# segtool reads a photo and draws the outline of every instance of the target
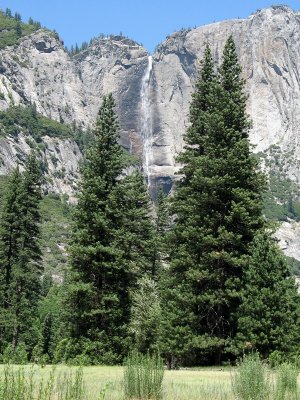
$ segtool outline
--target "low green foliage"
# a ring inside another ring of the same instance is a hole
[[[298,372],[297,368],[293,365],[288,363],[284,363],[279,367],[277,376],[276,395],[275,400],[295,400],[299,399],[297,392],[297,380]]]
[[[69,234],[72,210],[72,206],[67,203],[67,198],[57,194],[49,193],[48,195],[44,196],[41,202],[41,213],[42,217],[41,234],[41,240],[40,240],[43,257],[43,264],[46,274],[55,274],[59,277],[63,277],[63,270],[67,261],[67,256],[66,249],[69,239]]]
[[[7,46],[11,46],[17,44],[19,39],[24,36],[28,35],[32,33],[41,27],[39,23],[32,21],[31,25],[22,22],[17,18],[9,17],[4,13],[0,10],[0,49],[1,49]]]
[[[6,137],[10,135],[17,139],[20,131],[29,137],[26,137],[26,142],[31,148],[35,148],[41,152],[46,151],[47,145],[41,140],[45,136],[64,139],[71,139],[76,142],[80,150],[84,153],[94,140],[94,136],[92,132],[88,131],[84,131],[75,124],[69,125],[65,123],[59,122],[46,117],[41,114],[37,113],[35,105],[23,106],[17,106],[11,105],[6,111],[0,111],[0,137]]]
[[[300,273],[300,261],[292,257],[290,257],[286,256],[286,260],[288,264],[290,271],[292,275],[299,275]]]
[[[0,111],[0,135],[4,137],[9,135],[16,136],[20,133],[20,131],[33,137],[37,141],[41,140],[42,137],[46,135],[53,137],[66,138],[73,137],[73,133],[72,129],[69,125],[63,124],[43,116],[37,112],[34,106],[23,107],[19,106],[12,106],[5,111]]]
[[[271,220],[284,221],[288,219],[300,220],[300,215],[299,188],[296,183],[287,177],[285,172],[280,168],[278,169],[276,162],[279,152],[279,148],[275,154],[273,149],[271,151],[273,163],[269,160],[270,166],[269,164],[270,171],[268,179],[268,189],[264,194],[264,213],[267,218]],[[260,153],[257,158],[266,158],[265,154]],[[277,162],[281,165],[281,161]]]
[[[234,374],[232,381],[233,391],[237,399],[242,400],[264,400],[271,399],[270,395],[271,391],[271,385],[270,376],[269,372],[266,367],[260,359],[258,354],[252,354],[244,357],[238,365],[238,369]]]
[[[144,355],[137,352],[133,352],[128,357],[125,363],[124,374],[124,383],[125,397],[128,399],[162,399],[162,384],[164,373],[164,368],[162,360],[159,355],[156,354],[152,356],[148,354]]]
[[[28,371],[21,367],[15,367],[8,364],[4,368],[0,377],[0,396],[1,400],[84,400],[86,399],[83,381],[83,374],[82,369],[76,370],[75,375],[69,371],[62,374],[55,374],[55,368],[53,368],[48,377],[44,380],[39,378],[37,374],[37,370],[33,367]]]

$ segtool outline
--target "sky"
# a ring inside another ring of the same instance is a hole
[[[72,45],[79,44],[101,34],[122,34],[144,45],[152,53],[155,46],[164,40],[167,35],[182,28],[199,26],[226,19],[245,18],[258,9],[277,4],[285,4],[296,10],[300,10],[300,0],[273,1],[259,0],[154,0],[0,0],[0,9],[10,8],[13,12],[19,12],[25,22],[31,17],[46,27],[57,31],[67,47]]]

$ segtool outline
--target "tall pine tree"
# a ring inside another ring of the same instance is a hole
[[[141,175],[137,173],[127,177],[122,176],[122,171],[125,165],[124,151],[118,143],[118,127],[114,109],[115,104],[112,95],[104,97],[98,116],[95,133],[95,142],[87,155],[87,161],[83,171],[82,185],[75,217],[72,244],[70,249],[71,263],[71,275],[68,300],[70,310],[69,319],[73,350],[73,356],[84,353],[94,362],[119,362],[127,353],[131,342],[128,327],[130,316],[130,291],[136,286],[139,275],[153,273],[152,236],[153,229],[148,211],[149,201]]]
[[[18,166],[12,173],[9,178],[7,190],[4,199],[4,203],[2,207],[0,231],[0,312],[0,353],[3,353],[7,345],[12,343],[11,334],[13,327],[13,311],[11,307],[11,283],[14,278],[14,274],[16,262],[16,255],[18,255],[21,232],[21,192],[22,178]]]
[[[166,292],[166,307],[165,326],[167,339],[164,351],[169,356],[179,356],[187,363],[220,362],[224,356],[227,360],[237,329],[237,310],[240,300],[244,261],[245,256],[256,232],[265,224],[262,215],[262,198],[263,178],[257,171],[257,164],[250,152],[248,137],[249,123],[246,112],[246,97],[243,92],[244,83],[240,76],[241,70],[237,57],[233,40],[230,36],[225,46],[219,74],[215,74],[211,51],[207,46],[190,108],[190,126],[187,131],[185,139],[187,144],[179,159],[184,165],[181,170],[183,177],[178,184],[173,201],[173,212],[175,216],[175,225],[170,237],[171,259],[169,288]]]
[[[108,199],[108,209],[114,227],[112,228],[113,244],[118,252],[118,262],[127,268],[128,277],[130,280],[129,284],[133,287],[136,285],[136,281],[145,275],[156,278],[159,272],[155,250],[156,244],[156,239],[155,228],[151,216],[151,204],[144,177],[141,172],[136,170],[131,174],[120,179]]]
[[[12,173],[2,211],[0,245],[1,258],[0,265],[1,279],[1,342],[2,352],[9,344],[14,352],[20,343],[25,345],[27,352],[31,353],[38,336],[36,325],[37,309],[40,292],[40,284],[42,271],[41,262],[41,253],[38,240],[40,230],[39,226],[40,222],[39,202],[41,198],[41,171],[35,155],[31,153],[26,160],[24,174],[21,175],[18,168]]]

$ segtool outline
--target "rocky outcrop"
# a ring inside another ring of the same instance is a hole
[[[0,52],[1,66],[0,92],[2,93],[0,104],[2,110],[8,107],[8,104],[24,104],[35,103],[37,111],[52,119],[71,123],[75,119],[79,123],[84,125],[87,120],[84,109],[83,104],[85,100],[85,96],[82,83],[74,63],[66,52],[58,39],[50,33],[42,30],[20,40],[19,45],[14,47],[8,47]]]
[[[131,40],[120,37],[110,37],[95,39],[87,50],[82,52],[73,59],[68,55],[59,39],[50,32],[42,30],[20,40],[18,46],[6,48],[0,52],[0,110],[6,110],[10,104],[22,105],[35,104],[37,111],[50,118],[63,122],[71,124],[75,123],[82,128],[86,129],[94,124],[102,95],[112,92],[117,100],[122,145],[141,157],[143,156],[143,142],[140,133],[140,98],[141,82],[148,60],[148,55],[145,49]],[[74,196],[74,189],[78,180],[78,164],[82,156],[75,142],[68,140],[53,139],[45,137],[43,141],[45,149],[43,157],[46,165],[47,188]],[[13,138],[1,139],[0,150],[2,161],[0,169],[0,174],[5,174],[16,165],[17,160],[22,162],[24,155],[30,151],[30,146],[26,143],[32,139],[23,137],[21,132],[17,140]]]
[[[74,197],[79,179],[79,165],[82,155],[77,145],[74,141],[67,139],[52,138],[48,136],[44,136],[41,142],[37,145],[31,137],[20,133],[17,138],[12,137],[0,138],[0,175],[7,175],[18,163],[21,169],[26,157],[33,148],[38,148],[42,159],[42,163],[45,175],[44,190],[49,191],[67,194],[71,202],[75,201]]]
[[[289,221],[287,222],[283,222],[275,235],[279,238],[279,244],[281,248],[285,253],[288,256],[299,260],[300,250],[300,243],[299,239],[300,235],[300,223],[293,221]]]

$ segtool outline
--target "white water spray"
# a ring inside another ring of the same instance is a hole
[[[152,56],[148,56],[148,64],[144,75],[142,80],[141,93],[141,135],[143,139],[143,168],[145,173],[147,177],[148,190],[150,186],[150,182],[151,174],[150,167],[152,159],[152,146],[153,142],[152,121],[151,109],[150,88],[150,81],[152,69]]]

